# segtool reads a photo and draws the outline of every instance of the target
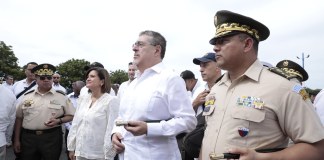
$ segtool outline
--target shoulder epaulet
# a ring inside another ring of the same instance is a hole
[[[23,94],[26,95],[35,91],[34,89],[29,91],[28,91],[25,93]]]
[[[285,71],[279,68],[275,67],[272,67],[267,70],[272,71],[270,72],[274,73],[283,77],[289,80],[293,78],[297,78],[297,76],[288,72]]]
[[[223,74],[216,80],[215,84],[221,80],[223,78],[224,74]]]
[[[56,92],[61,94],[65,96],[66,95],[63,91],[59,90],[56,90]]]

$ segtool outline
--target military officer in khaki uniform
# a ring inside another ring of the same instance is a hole
[[[270,71],[260,63],[257,57],[258,43],[264,40],[269,36],[270,32],[266,26],[255,20],[239,14],[228,11],[218,11],[215,16],[216,36],[210,40],[210,44],[214,45],[214,50],[216,53],[216,63],[222,69],[227,71],[221,80],[214,85],[210,93],[206,98],[205,107],[203,114],[206,118],[207,127],[206,128],[200,155],[200,159],[204,160],[213,159],[239,159],[243,160],[264,159],[324,159],[324,129],[319,120],[305,91],[298,83],[290,81],[285,78]],[[296,144],[286,149],[290,137]],[[260,153],[262,152],[272,152],[270,153]]]
[[[17,152],[21,152],[21,158],[24,160],[58,160],[62,149],[62,133],[61,124],[72,120],[75,110],[71,103],[65,94],[60,91],[55,91],[52,87],[52,76],[56,69],[52,64],[40,64],[32,69],[32,73],[36,75],[37,88],[24,94],[22,101],[18,105],[16,115],[14,148]]]

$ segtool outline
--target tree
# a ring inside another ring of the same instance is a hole
[[[0,71],[1,71],[6,74],[12,75],[17,80],[23,79],[24,77],[25,76],[22,68],[18,66],[18,59],[15,55],[12,49],[12,46],[8,46],[2,41],[0,41]]]
[[[128,80],[128,73],[126,71],[122,70],[118,69],[120,70],[112,71],[110,71],[110,76],[112,84],[116,84],[114,83],[121,84],[123,82]]]
[[[61,82],[60,80],[61,85],[68,89],[68,88],[72,88],[71,87],[72,82],[79,80],[85,81],[85,74],[84,67],[90,64],[90,62],[83,59],[73,59],[72,57],[72,59],[58,65],[57,68],[58,73],[61,75]]]

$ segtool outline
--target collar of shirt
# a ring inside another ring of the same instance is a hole
[[[259,82],[260,75],[263,68],[264,68],[260,61],[257,59],[245,72],[242,76],[245,76],[257,82],[258,80]],[[225,73],[225,74],[218,84],[219,85],[225,84],[226,82],[230,81],[228,72]]]
[[[56,92],[56,90],[52,88],[47,92],[43,94],[39,92],[38,88],[35,89],[35,94],[44,95],[49,94],[47,93],[55,94]]]
[[[147,74],[145,73],[149,73],[153,71],[153,72],[160,73],[164,68],[165,70],[165,65],[161,62],[157,64],[156,64],[153,66],[149,68],[145,69],[143,73],[139,72],[138,73],[137,77],[140,78],[141,76]]]

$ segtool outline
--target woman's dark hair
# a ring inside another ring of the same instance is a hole
[[[110,93],[111,87],[111,82],[109,74],[107,70],[103,68],[95,67],[93,67],[88,70],[86,74],[86,78],[87,78],[90,72],[94,70],[95,71],[96,71],[100,80],[104,80],[104,84],[101,87],[101,92],[104,93]]]

